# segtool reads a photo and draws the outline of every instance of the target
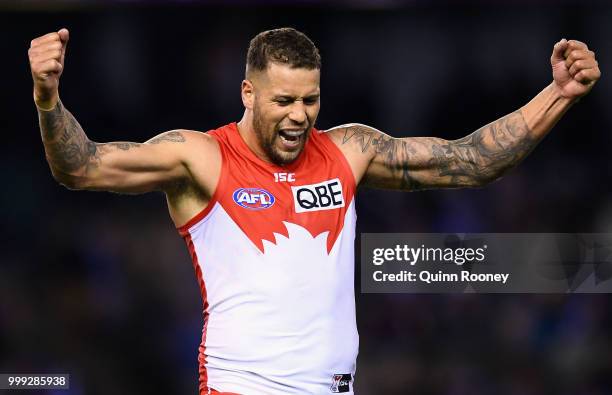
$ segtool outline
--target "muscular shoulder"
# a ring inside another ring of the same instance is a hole
[[[387,140],[391,138],[375,128],[359,123],[350,123],[337,126],[324,131],[343,153],[350,165],[358,182],[360,181],[377,152],[387,144]]]
[[[165,145],[169,148],[159,151],[159,155],[171,155],[176,157],[188,169],[189,179],[195,183],[195,188],[209,189],[216,182],[221,164],[221,156],[218,144],[214,138],[206,133],[192,130],[180,129],[176,129],[159,134],[146,142],[146,144],[155,145]]]
[[[219,147],[217,141],[209,134],[198,131],[182,129],[176,129],[161,134],[147,141],[146,144],[160,144],[166,142],[171,142],[182,143],[174,145],[175,149],[181,150],[181,157],[183,161],[192,165],[197,162],[202,162],[209,163],[210,161],[214,162],[220,160]]]
[[[170,137],[180,139],[183,143],[182,159],[189,172],[189,178],[176,181],[165,189],[171,216],[177,225],[184,223],[205,207],[217,186],[221,171],[222,161],[219,145],[216,139],[209,134],[192,130],[178,129],[162,134]]]
[[[377,151],[386,145],[391,137],[377,129],[370,126],[358,123],[351,123],[341,125],[328,129],[325,132],[343,152],[350,152],[359,153],[370,159],[375,155]]]
[[[153,144],[165,141],[174,141],[187,143],[185,147],[188,148],[196,147],[202,149],[219,149],[215,139],[207,133],[193,130],[181,129],[176,129],[161,134],[146,142]]]

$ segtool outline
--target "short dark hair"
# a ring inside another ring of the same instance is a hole
[[[284,64],[288,65],[293,68],[317,69],[321,69],[321,58],[318,49],[310,39],[304,34],[292,28],[286,27],[262,32],[256,35],[250,42],[247,57],[247,70],[262,71],[266,69],[269,62]]]

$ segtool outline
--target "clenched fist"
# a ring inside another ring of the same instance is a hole
[[[69,36],[69,31],[65,28],[56,32],[50,33],[37,38],[31,41],[31,45],[28,52],[30,65],[34,84],[34,100],[37,107],[43,110],[49,110],[55,107],[59,99],[58,89],[59,83],[59,79],[63,71],[66,49]]]
[[[594,52],[588,49],[587,45],[579,41],[563,39],[555,44],[551,58],[554,82],[559,89],[562,96],[571,99],[577,99],[585,95],[590,91],[601,75]]]

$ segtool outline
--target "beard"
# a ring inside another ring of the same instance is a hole
[[[309,121],[301,144],[301,146],[297,149],[289,152],[280,150],[276,145],[276,140],[280,138],[277,130],[274,130],[269,133],[266,133],[259,107],[255,103],[253,110],[253,127],[258,143],[272,163],[281,166],[289,164],[295,161],[299,157],[307,142],[313,125]]]

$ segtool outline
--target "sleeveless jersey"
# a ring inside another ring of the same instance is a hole
[[[200,395],[214,391],[247,394],[309,394],[352,393],[358,347],[354,296],[355,180],[346,158],[326,134],[313,129],[302,153],[293,163],[282,167],[262,161],[248,147],[238,132],[236,122],[208,132],[218,141],[223,158],[220,178],[214,194],[206,208],[178,230],[187,243],[203,299],[204,324],[199,354]]]

